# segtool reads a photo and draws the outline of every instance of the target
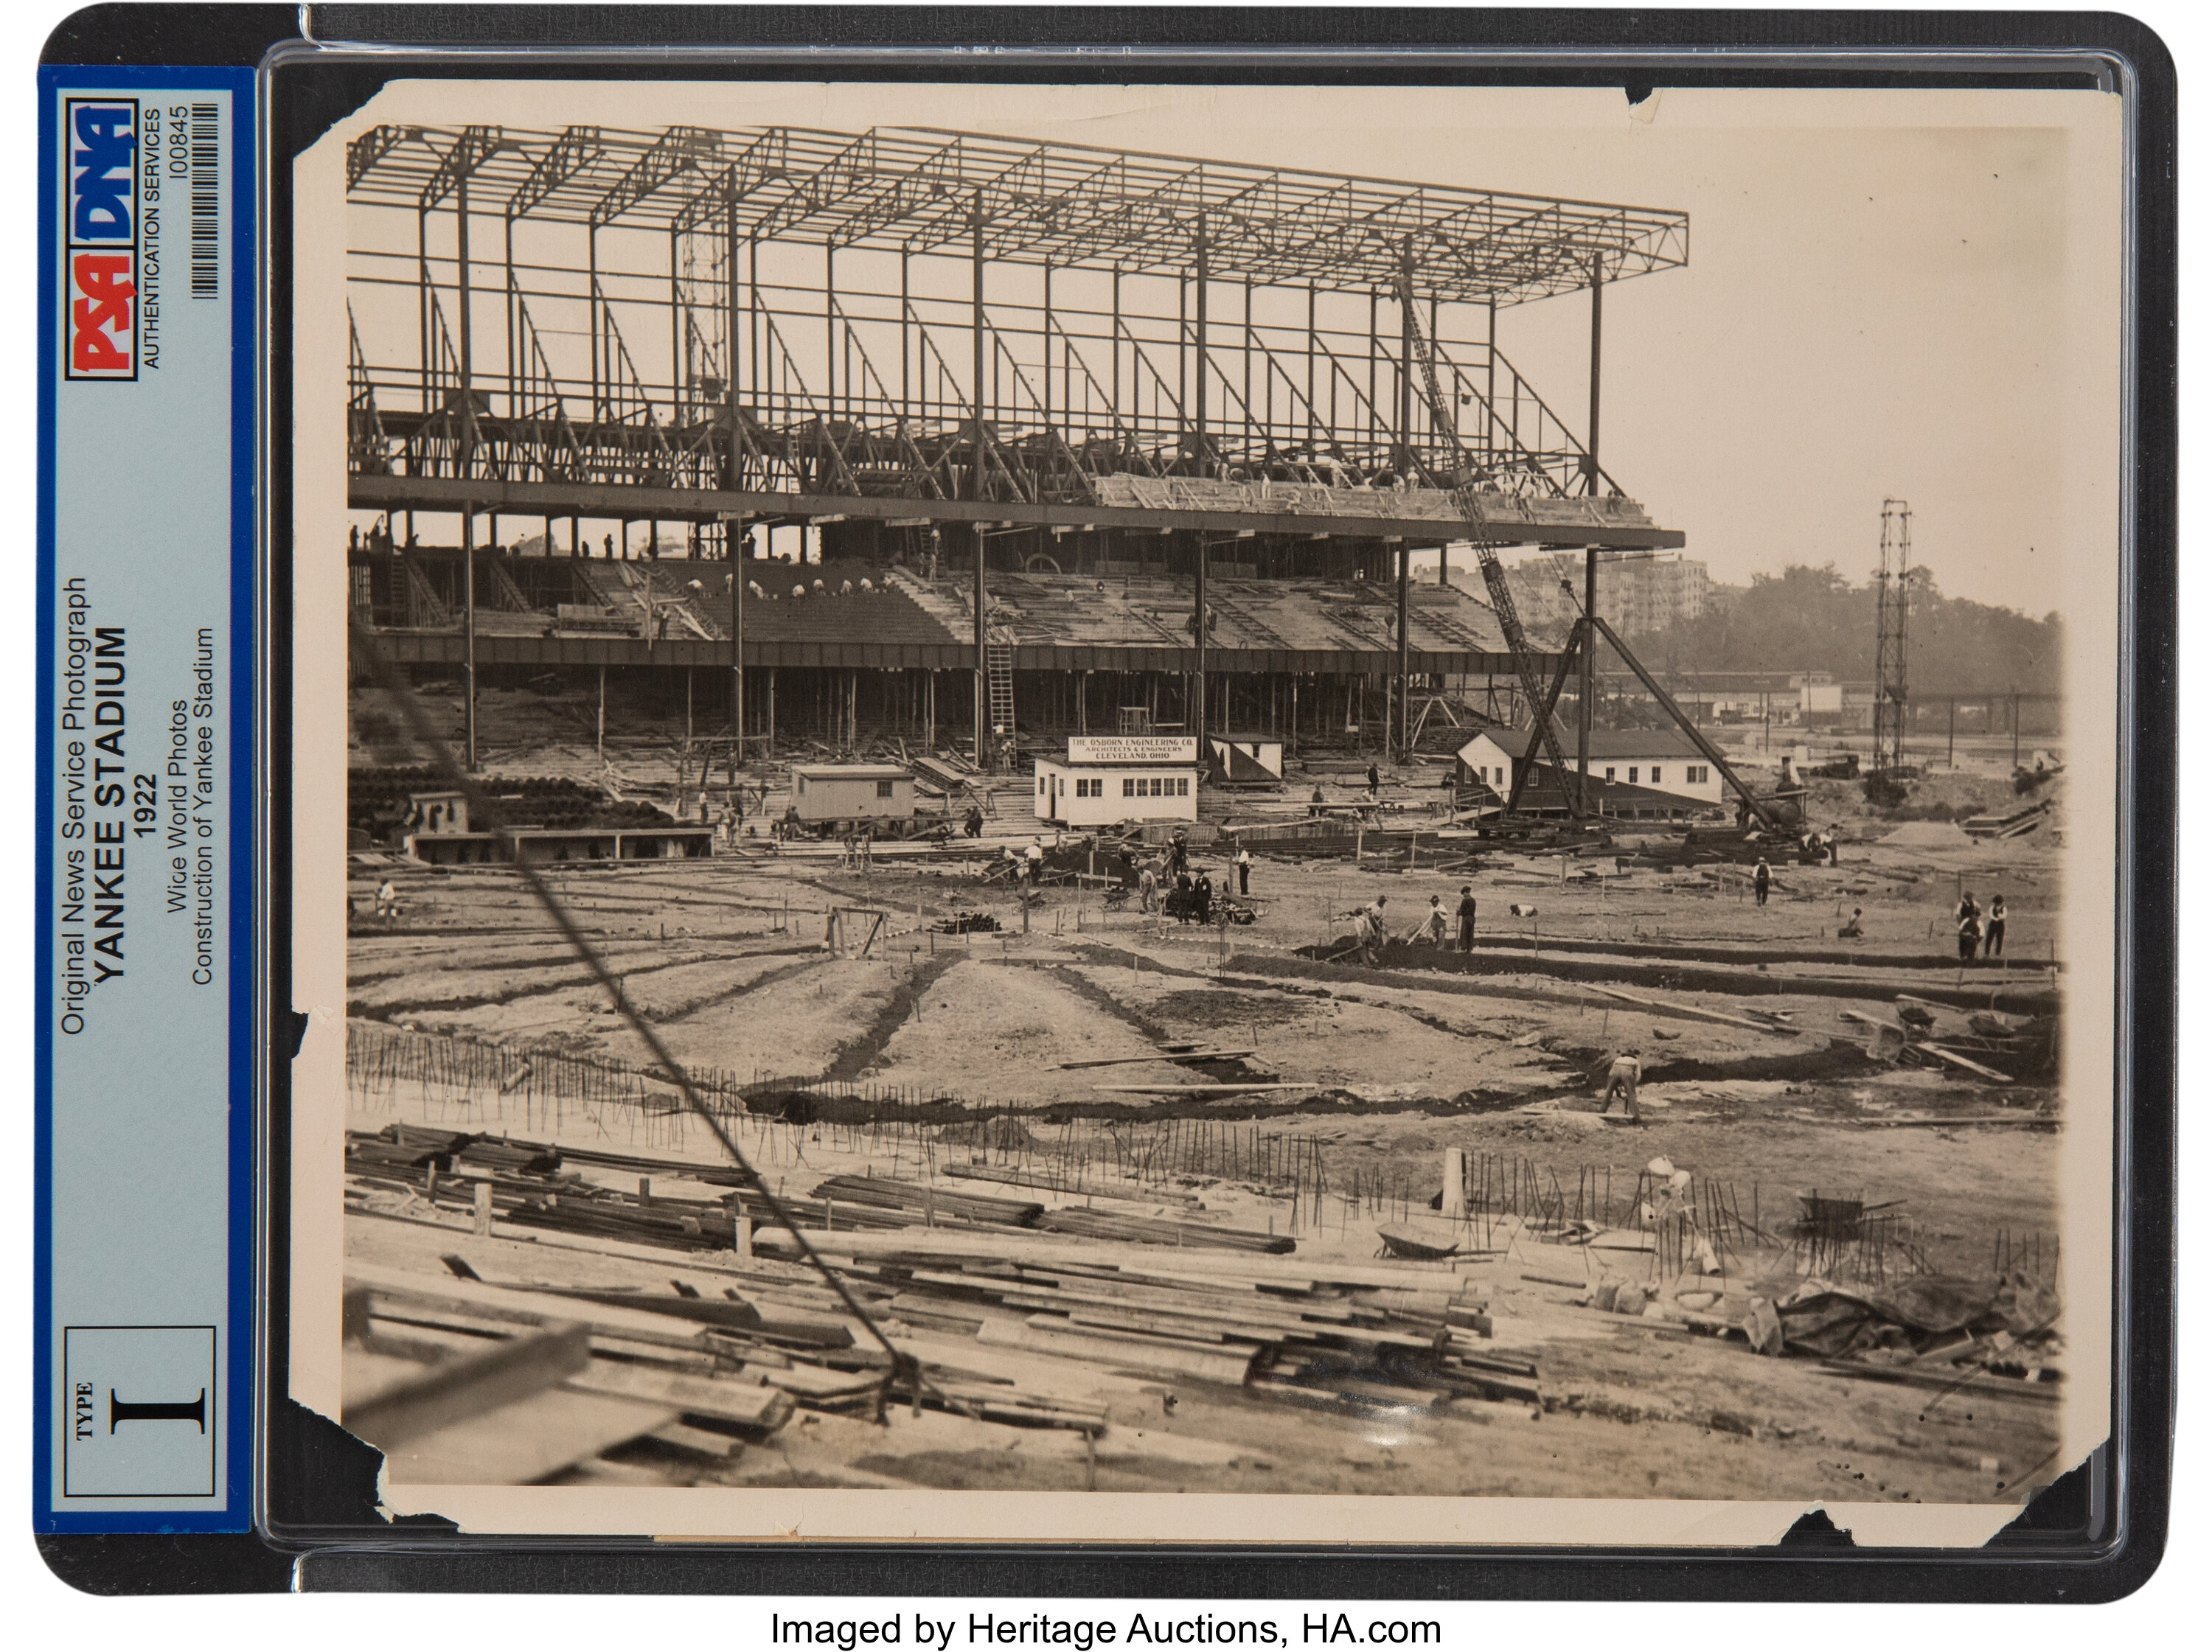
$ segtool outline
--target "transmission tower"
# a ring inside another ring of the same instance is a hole
[[[1903,744],[1909,704],[1905,651],[1911,563],[1911,507],[1905,501],[1885,498],[1881,515],[1880,567],[1876,580],[1877,631],[1873,773],[1878,776],[1891,776],[1903,767]]]

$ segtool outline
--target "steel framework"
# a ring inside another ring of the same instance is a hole
[[[1619,495],[1592,450],[1497,347],[1499,308],[1602,286],[1687,262],[1685,214],[909,128],[851,134],[792,129],[534,131],[379,126],[349,150],[349,447],[365,499],[452,509],[452,485],[633,488],[975,505],[1127,502],[1102,480],[1440,489],[1470,480],[1499,495]]]
[[[1906,501],[1886,497],[1882,504],[1880,561],[1875,580],[1877,620],[1873,772],[1877,776],[1888,776],[1904,767],[1903,740],[1910,715],[1905,648],[1911,574],[1911,508]]]

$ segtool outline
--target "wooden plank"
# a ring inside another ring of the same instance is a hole
[[[1594,982],[1583,982],[1590,990],[1612,998],[1639,1005],[1769,1033],[1779,1032],[1795,1036],[1797,1029],[1780,1027],[1767,1023],[1696,1006],[1643,996]]]
[[[675,1408],[684,1415],[705,1417],[763,1434],[781,1426],[793,1412],[789,1396],[764,1383],[709,1379],[672,1374],[608,1359],[596,1359],[568,1380],[566,1387],[579,1392],[607,1394]]]
[[[1920,1050],[1984,1078],[1997,1082],[2008,1084],[2016,1082],[2002,1072],[1936,1044],[1923,1042],[1916,1047]]]
[[[1047,1234],[975,1235],[911,1228],[892,1232],[808,1230],[806,1236],[818,1252],[832,1257],[921,1259],[1111,1267],[1137,1274],[1158,1275],[1171,1264],[1157,1246],[1060,1239]],[[1389,1264],[1336,1264],[1301,1256],[1279,1260],[1260,1253],[1212,1252],[1182,1272],[1182,1277],[1249,1281],[1261,1288],[1273,1288],[1279,1280],[1310,1290],[1313,1282],[1378,1286],[1419,1285],[1469,1277],[1449,1264],[1408,1261]],[[769,1228],[757,1236],[760,1242],[796,1249],[787,1230]]]
[[[595,1303],[573,1303],[478,1283],[423,1274],[349,1258],[345,1266],[346,1288],[368,1288],[386,1301],[422,1303],[531,1327],[575,1321],[593,1333],[680,1348],[706,1350],[710,1327],[678,1330],[660,1315]]]
[[[665,1424],[642,1437],[665,1448],[711,1459],[723,1459],[741,1452],[745,1443],[735,1436],[678,1422]]]
[[[416,1381],[395,1385],[343,1412],[343,1424],[350,1433],[389,1452],[416,1440],[453,1429],[547,1389],[590,1363],[588,1333],[580,1326],[554,1327],[489,1345],[482,1353],[422,1368]]]
[[[1259,1082],[1236,1084],[1092,1084],[1091,1090],[1097,1092],[1122,1094],[1216,1096],[1246,1092],[1306,1090],[1322,1088],[1317,1082]]]
[[[1900,1367],[1860,1364],[1853,1361],[1821,1361],[1819,1369],[1826,1374],[1896,1384],[1923,1389],[2010,1398],[2055,1404],[2062,1398],[2063,1384],[1987,1376],[1945,1376]]]
[[[413,1440],[386,1453],[386,1472],[395,1485],[527,1485],[678,1420],[675,1409],[624,1399],[553,1388]]]
[[[1242,1387],[1251,1368],[1252,1351],[1216,1353],[1151,1339],[1116,1337],[1103,1333],[1079,1333],[1038,1329],[1018,1322],[987,1321],[977,1335],[980,1343],[1059,1357],[1126,1372],[1184,1376]]]
[[[1220,1060],[1239,1059],[1256,1054],[1256,1048],[1231,1049],[1189,1049],[1176,1051],[1164,1049],[1143,1055],[1096,1059],[1060,1063],[1054,1070],[1069,1071],[1154,1062],[1187,1064]]]

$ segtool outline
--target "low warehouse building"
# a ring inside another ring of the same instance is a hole
[[[1097,827],[1128,821],[1196,820],[1200,775],[1196,736],[1129,735],[1070,738],[1067,760],[1037,759],[1034,806],[1037,818],[1066,827]]]

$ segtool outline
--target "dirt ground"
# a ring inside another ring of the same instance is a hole
[[[1188,1198],[1238,1225],[1296,1232],[1300,1255],[1370,1259],[1379,1223],[1426,1212],[1446,1147],[1617,1220],[1655,1158],[1714,1182],[1771,1234],[1814,1192],[1888,1206],[1899,1222],[1898,1266],[1986,1272],[2006,1254],[2054,1271],[2064,1098],[2045,1084],[1884,1065],[1845,1011],[1889,1018],[1899,995],[1936,991],[2001,1005],[2063,989],[2057,852],[2039,838],[1928,848],[1882,845],[1889,823],[1863,819],[1839,867],[1778,865],[1771,900],[1758,906],[1740,869],[1560,878],[1558,862],[1495,864],[1476,872],[1255,856],[1253,926],[1205,931],[1106,906],[1098,892],[1052,887],[1028,911],[959,850],[880,856],[870,872],[841,869],[834,847],[557,872],[562,895],[684,1066],[850,1096],[884,1091],[1021,1116],[1042,1169],[1085,1159],[1105,1187],[1118,1133],[1185,1121],[1231,1145],[1220,1166],[1133,1190],[1164,1210]],[[810,1414],[785,1451],[752,1450],[724,1472],[741,1483],[837,1484],[840,1472],[936,1485],[1830,1499],[2008,1500],[2056,1470],[2055,1406],[1933,1396],[1594,1313],[1554,1281],[1592,1278],[1619,1257],[1523,1236],[1478,1270],[1493,1296],[1497,1341],[1536,1360],[1547,1408],[1454,1405],[1358,1422],[1184,1386],[1170,1418],[1158,1386],[1100,1379],[1115,1435],[1093,1463],[1066,1439],[979,1440],[927,1418],[883,1430]],[[422,868],[371,854],[353,865],[349,1015],[415,1032],[641,1066],[650,1060],[508,872]],[[1482,975],[1312,958],[1349,932],[1346,914],[1381,895],[1402,930],[1438,895],[1451,909],[1464,883],[1476,895]],[[1285,1138],[1310,1139],[1325,1155],[1331,1193],[1294,1213],[1248,1156]],[[1949,914],[1964,890],[2010,907],[2006,965],[1958,968]],[[881,1147],[839,1144],[779,1136],[781,1174],[890,1169]],[[1667,985],[1667,947],[1743,951],[1740,993]],[[1646,1065],[1641,1124],[1599,1118],[1602,1072],[1625,1049]],[[366,1214],[349,1224],[356,1254],[403,1260],[439,1235]],[[356,1128],[405,1117],[453,1124],[454,1096],[356,1096]],[[832,908],[886,914],[866,957],[832,956],[823,943]],[[1780,1244],[1729,1256],[1726,1296],[1790,1261]],[[991,913],[1000,932],[950,937],[928,927],[957,910]],[[1563,968],[1597,961],[1644,1004],[1610,996]],[[1198,1068],[1160,1058],[1176,1042],[1238,1052]],[[374,888],[390,876],[402,897],[396,920],[369,915]],[[1966,1010],[1946,1001],[1932,1011],[1938,1033],[1963,1033]],[[531,1241],[475,1241],[518,1266]],[[1812,951],[1855,953],[1867,963],[1790,963]],[[499,1127],[499,1098],[484,1097],[473,1127]],[[1856,907],[1864,938],[1835,935]],[[1228,885],[1218,852],[1196,857]]]

